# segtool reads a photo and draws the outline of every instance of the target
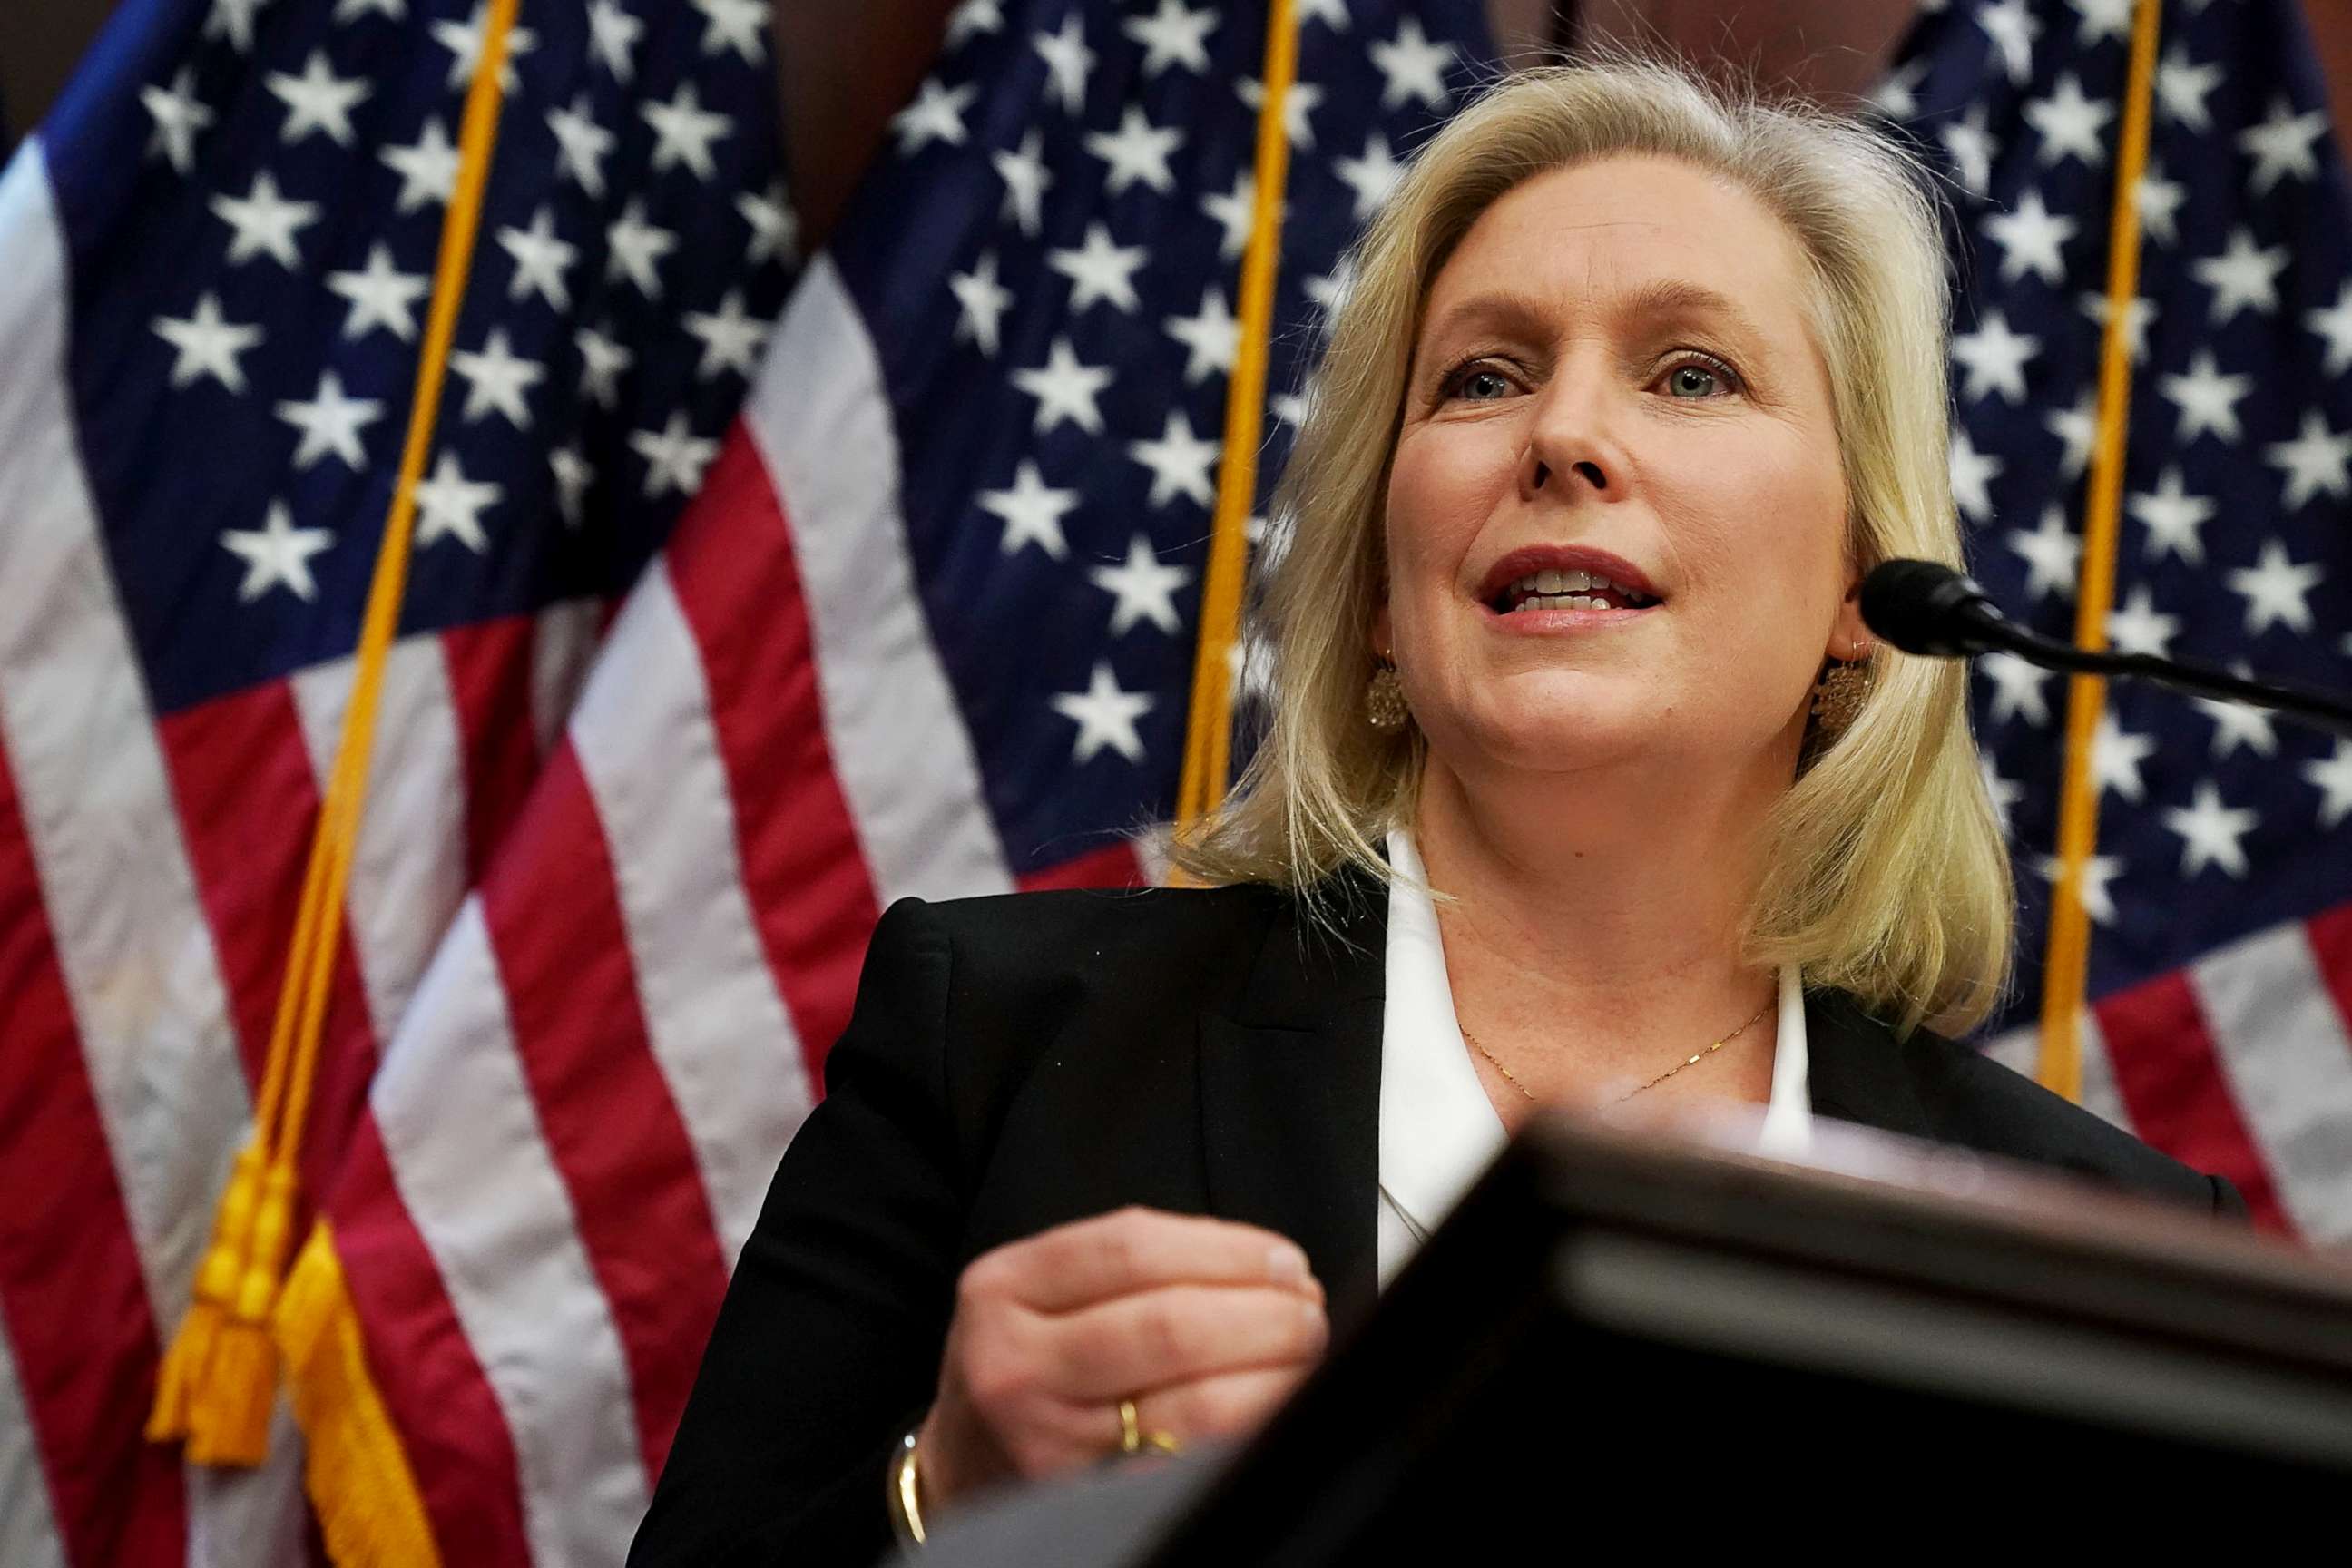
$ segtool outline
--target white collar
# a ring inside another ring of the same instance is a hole
[[[1381,1191],[1414,1228],[1426,1233],[1443,1219],[1507,1142],[1505,1131],[1477,1076],[1455,1016],[1440,931],[1411,833],[1398,828],[1387,836],[1391,863],[1402,879],[1391,884],[1381,1085],[1379,1173]],[[1783,966],[1780,973],[1778,1027],[1770,1092],[1759,1136],[1764,1146],[1783,1153],[1801,1154],[1811,1140],[1808,1047],[1801,986],[1795,966]],[[1384,1282],[1400,1258],[1382,1257],[1381,1275]]]

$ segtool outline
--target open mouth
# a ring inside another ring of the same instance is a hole
[[[1520,575],[1503,587],[1486,602],[1499,616],[1532,610],[1601,610],[1646,608],[1660,602],[1657,597],[1588,571],[1547,569]]]

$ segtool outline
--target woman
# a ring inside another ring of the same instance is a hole
[[[1795,1136],[1818,1113],[2066,1168],[2214,1211],[2235,1194],[1948,1039],[1984,1017],[2004,981],[2011,900],[2005,857],[1967,729],[1963,669],[1874,648],[1855,609],[1860,575],[1887,556],[1959,557],[1947,467],[1944,265],[1933,208],[1913,168],[1858,122],[1720,97],[1670,66],[1633,62],[1520,77],[1468,108],[1419,156],[1362,243],[1279,501],[1292,535],[1269,594],[1279,696],[1271,732],[1227,810],[1178,852],[1210,889],[898,905],[875,932],[855,1019],[827,1063],[828,1096],[793,1142],[740,1263],[635,1560],[868,1561],[904,1500],[934,1518],[990,1484],[1063,1471],[1135,1445],[1246,1431],[1274,1409],[1538,1101],[1750,1101]]]

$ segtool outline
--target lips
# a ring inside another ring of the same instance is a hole
[[[1482,580],[1477,595],[1480,602],[1498,613],[1507,614],[1532,596],[1566,592],[1606,598],[1612,603],[1643,608],[1665,597],[1638,566],[1612,552],[1584,545],[1538,545],[1517,549],[1493,563]]]

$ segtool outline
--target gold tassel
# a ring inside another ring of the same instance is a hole
[[[152,1441],[170,1441],[189,1436],[193,1406],[206,1381],[226,1318],[236,1301],[252,1232],[264,1162],[258,1133],[240,1152],[216,1212],[213,1234],[195,1283],[192,1303],[163,1358],[145,1436]]]
[[[269,1329],[290,1237],[295,1173],[289,1163],[278,1162],[268,1169],[233,1311],[222,1325],[202,1382],[191,1391],[187,1457],[201,1465],[257,1467],[266,1458],[278,1384],[278,1358]]]

